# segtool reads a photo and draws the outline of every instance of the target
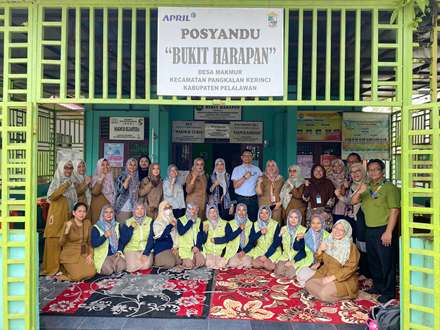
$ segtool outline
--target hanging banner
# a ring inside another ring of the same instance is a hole
[[[241,120],[242,110],[240,106],[195,106],[194,109],[194,120],[219,121],[237,121]]]
[[[204,122],[190,121],[173,121],[172,136],[172,142],[177,143],[204,143]]]
[[[158,9],[158,44],[157,95],[194,96],[283,96],[284,17],[283,9],[277,8],[218,8],[164,7]]]
[[[336,142],[341,141],[341,123],[342,119],[340,114],[336,112],[327,112],[305,111],[301,111],[297,113],[297,140],[300,142],[308,142],[319,141]]]
[[[304,178],[309,178],[311,177],[311,170],[314,164],[313,159],[313,155],[297,155],[297,165],[301,168],[301,172]]]
[[[104,143],[104,158],[107,159],[111,167],[123,167],[124,165],[124,144],[122,143]]]
[[[109,136],[110,140],[144,140],[144,118],[130,117],[109,117]]]
[[[342,146],[342,157],[345,158],[352,152],[356,152],[360,154],[363,159],[370,159],[377,158],[385,160],[389,159],[389,150],[390,146],[389,135],[389,116],[386,114],[362,113],[344,113],[343,118],[342,135],[343,139]]]
[[[250,144],[263,144],[263,122],[230,122],[230,143],[239,143],[241,144],[245,143]]]

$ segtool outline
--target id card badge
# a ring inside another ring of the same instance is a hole
[[[322,197],[318,194],[316,197],[316,202],[317,204],[321,204],[322,203],[321,198]]]

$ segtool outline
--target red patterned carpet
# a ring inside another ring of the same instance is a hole
[[[275,275],[263,270],[250,269],[246,270],[231,269],[217,273],[215,281],[215,291],[212,297],[209,318],[252,320],[262,320],[282,322],[302,322],[336,324],[365,324],[371,306],[378,304],[373,296],[362,291],[355,301],[347,300],[332,304],[320,302],[312,297],[304,290],[296,286],[294,281],[275,277]],[[365,281],[360,283],[363,289],[367,288],[372,284]]]

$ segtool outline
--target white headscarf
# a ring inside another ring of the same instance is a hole
[[[103,187],[102,188],[102,193],[106,198],[111,205],[114,205],[116,194],[113,177],[111,170],[105,175],[103,182],[102,183]],[[100,158],[102,159],[99,159],[96,166],[95,173],[92,179],[92,189],[94,186],[100,177],[100,176],[102,172],[101,165],[104,160],[107,160],[104,158]]]
[[[73,168],[74,166],[72,177],[72,182],[77,184],[81,184],[85,179],[86,176],[78,173],[78,168],[79,164],[84,163],[84,166],[86,166],[86,164],[84,160],[77,160],[73,161]],[[85,189],[85,194],[87,205],[90,206],[91,200],[91,191],[88,186],[86,190]]]
[[[291,178],[290,173],[288,179],[285,182],[281,190],[280,195],[280,199],[285,210],[287,208],[291,200],[292,196],[291,192],[293,188],[298,188],[302,185],[303,185],[305,181],[303,176],[302,175],[300,166],[296,165],[292,165],[288,167],[289,173],[291,169],[295,169],[296,171],[296,176]]]
[[[159,204],[158,209],[158,215],[154,221],[153,223],[153,227],[154,239],[157,239],[161,237],[165,228],[169,225],[171,220],[175,218],[172,212],[169,216],[165,214],[164,210],[166,205],[170,205],[169,201],[164,200]],[[173,247],[177,247],[177,232],[175,227],[171,231],[171,235],[173,242]]]
[[[50,197],[61,185],[67,181],[72,181],[72,176],[67,178],[64,174],[64,168],[67,164],[73,167],[73,164],[71,160],[63,160],[58,163],[57,169],[52,180],[47,193],[47,198],[50,202]],[[72,210],[75,203],[77,203],[77,196],[75,187],[71,184],[62,195],[68,200],[70,212]]]
[[[333,229],[337,224],[342,224],[345,230],[345,234],[343,238],[338,240],[333,237],[333,233],[322,241],[327,244],[327,248],[325,252],[329,255],[336,259],[343,266],[347,261],[349,259],[352,241],[352,230],[351,226],[348,221],[342,219],[333,224]]]

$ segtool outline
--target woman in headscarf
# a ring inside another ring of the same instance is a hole
[[[204,170],[204,159],[199,157],[194,159],[193,166],[191,171],[188,175],[186,179],[186,203],[196,205],[198,206],[198,216],[201,220],[205,220],[206,215],[205,212],[207,200],[207,177]]]
[[[116,194],[112,172],[108,160],[102,158],[98,160],[95,171],[91,184],[92,192],[91,190],[92,196],[90,209],[90,213],[92,224],[93,225],[98,221],[103,205],[113,205],[115,202],[115,198]]]
[[[280,225],[283,225],[282,210],[282,204],[280,196],[280,193],[284,183],[283,177],[279,173],[279,169],[276,162],[274,160],[270,160],[266,162],[266,167],[264,175],[258,178],[256,188],[256,192],[258,196],[258,202],[260,207],[264,205],[269,205],[272,212],[272,219],[276,220]]]
[[[304,243],[304,235],[307,229],[301,225],[302,215],[299,210],[294,209],[290,211],[286,220],[286,226],[282,227],[281,230],[283,253],[280,257],[276,265],[275,272],[276,275],[293,279],[301,269],[310,265],[313,261],[313,254]]]
[[[77,201],[77,196],[75,188],[72,182],[73,163],[69,160],[59,162],[52,181],[48,189],[47,198],[50,204],[44,232],[45,243],[44,248],[42,271],[42,275],[56,275],[59,271],[60,265],[59,261],[61,249],[59,242],[64,224],[70,219],[72,210]]]
[[[209,204],[215,204],[218,209],[219,213],[221,219],[229,221],[233,218],[234,212],[234,190],[232,182],[229,173],[226,172],[226,165],[224,160],[220,158],[215,160],[215,167],[212,174],[209,179],[207,184],[208,190],[209,200]]]
[[[137,161],[133,158],[129,158],[126,163],[125,171],[118,176],[115,183],[117,195],[115,205],[116,218],[118,222],[123,223],[132,216],[134,206],[138,199],[139,183],[137,168]]]
[[[280,229],[281,227],[278,222],[272,219],[272,215],[270,207],[268,205],[264,205],[259,208],[257,220],[254,224],[254,231],[251,235],[255,247],[249,252],[249,256],[254,257],[252,264],[253,268],[263,268],[272,272],[275,268],[275,263],[281,255],[281,242]]]
[[[344,299],[352,299],[357,297],[359,288],[358,279],[356,272],[359,260],[359,253],[355,245],[353,244],[351,236],[352,232],[350,224],[345,220],[339,220],[334,225],[330,236],[324,240],[317,252],[318,261],[321,265],[316,271],[311,279],[306,282],[305,287],[310,294],[323,301],[332,303]]]
[[[326,221],[326,228],[328,229],[332,228],[333,222],[331,216],[331,211],[335,202],[335,196],[334,194],[335,188],[333,184],[326,176],[326,172],[323,166],[316,164],[311,168],[311,179],[305,181],[305,186],[303,198],[308,203],[307,218],[307,227],[309,226],[312,213],[325,211],[328,215]]]
[[[91,244],[93,248],[94,262],[97,272],[102,275],[110,275],[114,273],[119,273],[126,270],[126,262],[125,257],[123,254],[124,247],[128,240],[128,230],[124,225],[117,222],[115,218],[115,213],[113,207],[110,205],[105,205],[101,210],[99,219],[92,229],[91,234]]]
[[[204,223],[204,236],[203,253],[206,259],[206,267],[213,269],[218,269],[225,268],[228,260],[224,256],[223,258],[226,246],[226,242],[222,239],[225,235],[225,229],[227,222],[220,218],[218,208],[213,204],[207,206],[206,215],[207,219]]]
[[[146,215],[154,219],[158,216],[158,208],[160,203],[163,199],[163,187],[162,180],[160,174],[160,166],[157,162],[150,165],[148,177],[144,178],[141,182],[139,188],[139,196],[140,200],[145,204],[146,208]]]
[[[349,183],[346,179],[346,175],[344,162],[340,159],[334,159],[331,163],[331,169],[328,177],[332,182],[336,190],[339,194],[344,195],[349,187]],[[334,206],[332,214],[334,222],[340,219],[345,219],[347,210],[347,201],[344,199],[340,199],[338,198]]]
[[[74,205],[72,213],[73,217],[63,225],[62,234],[60,241],[60,245],[62,248],[60,256],[60,262],[63,275],[57,278],[60,280],[79,281],[91,278],[96,275],[96,271],[93,260],[93,251],[90,242],[91,221],[86,218],[88,209],[86,204],[82,202],[79,202]]]
[[[74,160],[73,163],[74,168],[72,176],[72,181],[76,189],[77,197],[78,202],[85,203],[89,209],[91,200],[91,191],[90,187],[91,181],[91,177],[86,176],[86,164],[84,160]]]
[[[253,227],[253,222],[248,218],[247,207],[244,203],[239,203],[236,208],[236,212],[233,220],[228,222],[225,229],[225,236],[223,239],[227,243],[224,258],[229,260],[227,266],[231,268],[250,268],[252,265],[252,258],[247,254],[253,247],[253,243],[250,238]],[[221,243],[222,238],[216,240]]]
[[[152,254],[154,240],[153,237],[153,220],[145,215],[146,212],[144,204],[140,202],[136,202],[133,211],[133,216],[129,219],[126,222],[128,233],[127,238],[128,242],[124,249],[124,254],[126,258],[127,268],[127,272],[135,272],[139,270],[145,270],[150,268],[153,264],[153,252]]]
[[[185,214],[185,202],[183,186],[185,182],[186,176],[188,175],[188,171],[179,171],[176,165],[172,164],[168,166],[167,172],[167,176],[163,182],[163,199],[169,202],[173,209],[173,213],[175,218],[177,219],[181,217]]]
[[[141,181],[146,177],[148,176],[149,171],[149,167],[151,163],[151,161],[148,155],[144,155],[138,158],[138,175],[139,181]]]
[[[176,229],[176,220],[173,215],[171,203],[165,200],[159,204],[158,215],[153,223],[154,245],[154,252],[155,256],[154,261],[154,267],[169,269],[181,264],[182,262],[179,256],[178,247],[178,239]]]
[[[289,178],[285,182],[282,188],[280,193],[280,197],[283,209],[283,216],[285,219],[292,209],[296,209],[300,211],[302,216],[302,225],[305,225],[306,221],[306,214],[307,204],[302,198],[305,186],[305,181],[302,175],[300,166],[296,165],[291,165],[288,169]]]
[[[193,204],[188,203],[186,209],[186,214],[177,220],[178,243],[179,249],[179,255],[182,260],[183,266],[186,269],[191,269],[203,267],[205,264],[205,258],[202,252],[202,247],[204,239],[203,224],[201,220],[198,216],[198,206]]]

